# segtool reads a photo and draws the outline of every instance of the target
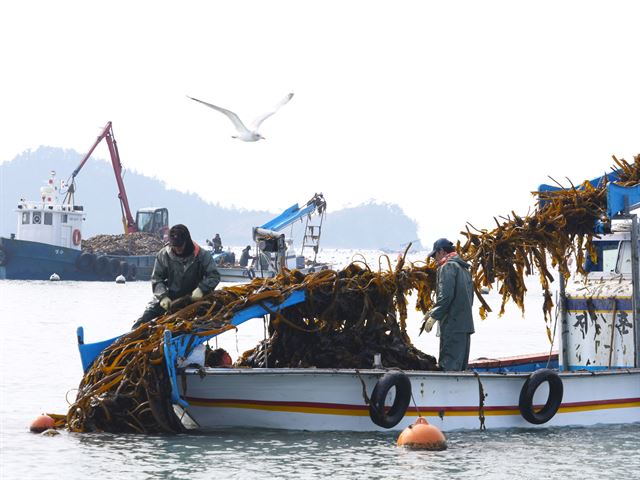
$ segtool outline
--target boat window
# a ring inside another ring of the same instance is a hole
[[[621,242],[620,251],[618,258],[616,269],[616,273],[629,274],[631,273],[631,243],[632,242],[628,241]]]
[[[593,262],[591,256],[587,254],[585,262],[585,270],[588,272],[611,272],[615,271],[618,254],[619,241],[598,241],[593,244],[597,254],[597,261]]]
[[[22,212],[22,224],[29,224],[30,222],[30,212]]]
[[[61,217],[61,222],[64,223],[68,223],[68,214],[62,214]]]
[[[33,224],[41,224],[41,213],[37,212],[34,212],[33,215]]]
[[[47,225],[52,225],[53,221],[52,223],[53,214],[50,212],[45,212],[44,215],[44,224]]]
[[[152,227],[153,213],[149,212],[137,212],[137,216],[136,220],[137,226],[139,231],[144,232],[152,232]]]

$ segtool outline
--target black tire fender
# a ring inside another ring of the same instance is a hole
[[[96,258],[95,267],[95,272],[100,276],[105,276],[109,274],[110,269],[110,265],[109,258],[103,255],[101,255]]]
[[[110,276],[114,278],[118,276],[122,273],[121,270],[120,260],[113,258],[109,260],[109,267],[108,271],[110,274]]]
[[[411,398],[411,383],[407,375],[400,371],[386,372],[378,381],[375,386],[372,393],[369,406],[369,414],[372,421],[377,425],[384,428],[391,428],[398,424],[403,418],[409,405]],[[389,391],[394,386],[396,390],[393,404],[387,411],[385,408],[385,400]]]
[[[558,374],[554,371],[549,369],[539,369],[532,373],[525,382],[521,390],[519,400],[519,409],[522,417],[530,423],[538,425],[543,424],[551,420],[558,410],[561,404],[563,396],[563,386],[562,381]],[[548,398],[545,404],[540,410],[536,411],[533,405],[533,397],[538,387],[544,382],[548,382],[549,386],[549,393]]]
[[[94,267],[96,260],[95,254],[84,252],[79,255],[76,260],[75,264],[78,270],[85,272],[91,271]]]
[[[120,274],[126,277],[128,276],[129,268],[129,263],[128,263],[125,261],[119,261]]]
[[[135,281],[137,276],[137,266],[134,264],[129,264],[128,266],[128,270],[127,279],[131,281]]]

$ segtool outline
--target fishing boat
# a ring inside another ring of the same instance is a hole
[[[82,250],[83,234],[82,225],[86,218],[84,207],[75,203],[75,178],[103,139],[107,143],[118,190],[118,197],[122,213],[122,220],[125,234],[141,232],[164,238],[168,235],[168,210],[164,208],[144,208],[137,211],[134,219],[123,180],[123,170],[111,122],[108,122],[71,175],[68,181],[55,182],[56,173],[52,171],[46,185],[40,188],[40,199],[32,201],[21,199],[17,206],[17,231],[8,238],[0,236],[0,279],[45,280],[51,279],[72,280],[113,280],[122,274],[127,280],[149,279],[154,265],[154,255],[118,255],[86,252]],[[65,195],[61,202],[57,197],[61,192]]]
[[[204,430],[238,427],[324,431],[370,431],[403,430],[421,416],[442,430],[513,428],[540,428],[640,422],[640,279],[637,214],[640,209],[640,186],[626,189],[609,182],[607,187],[610,224],[595,242],[597,261],[591,260],[586,278],[575,276],[569,283],[560,282],[559,303],[559,349],[557,354],[527,355],[518,358],[474,361],[469,370],[461,372],[425,371],[403,371],[385,368],[385,358],[376,358],[369,369],[271,368],[255,368],[210,368],[194,355],[199,346],[217,334],[202,336],[190,334],[173,337],[169,331],[164,332],[164,358],[171,385],[171,403],[185,428]],[[305,301],[305,290],[296,290],[280,304],[253,305],[235,314],[229,326],[238,326],[249,319],[279,312],[283,308]],[[83,342],[83,330],[78,330],[81,359],[86,370],[101,350],[116,339],[89,345]]]
[[[149,278],[153,265],[154,256],[96,255],[82,251],[83,231],[83,223],[87,217],[84,207],[73,202],[59,202],[58,195],[64,185],[56,182],[56,174],[52,171],[46,184],[40,188],[40,200],[20,200],[15,211],[17,215],[17,232],[9,237],[0,237],[0,279],[48,280],[54,275],[61,280],[113,280],[120,274],[131,280],[138,278]]]
[[[221,282],[245,282],[254,278],[273,278],[285,268],[292,270],[296,269],[305,274],[327,269],[332,266],[328,263],[318,261],[318,254],[322,231],[322,225],[326,209],[326,202],[322,193],[317,193],[301,207],[296,203],[286,209],[279,215],[258,227],[254,227],[252,233],[256,254],[252,259],[251,263],[243,266],[236,262],[235,255],[231,255],[227,252],[212,252],[213,259],[221,276]],[[304,222],[304,227],[299,254],[294,250],[293,239],[291,234],[287,238],[283,232],[286,227],[293,227],[296,222]],[[306,252],[312,252],[307,257]]]

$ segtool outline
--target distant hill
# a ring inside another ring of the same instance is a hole
[[[281,212],[274,212],[228,208],[207,202],[194,193],[184,193],[167,188],[164,182],[127,170],[124,180],[132,209],[144,207],[168,207],[170,224],[183,223],[188,226],[194,239],[201,241],[220,232],[225,245],[242,245],[251,242],[251,227],[263,224]],[[406,216],[397,205],[368,203],[360,206],[334,211],[329,211],[324,222],[321,246],[339,248],[385,249],[398,250],[407,242],[417,238],[417,223]],[[72,150],[48,147],[41,147],[34,151],[26,151],[10,161],[0,164],[0,235],[6,236],[15,231],[16,219],[14,208],[20,198],[35,200],[39,194],[39,189],[49,177],[50,170],[56,171],[58,180],[67,179],[82,159],[82,155]],[[84,238],[99,234],[122,233],[121,215],[117,189],[111,164],[103,160],[94,160],[86,163],[82,171],[76,178],[76,202],[84,206],[87,216],[84,232]],[[419,244],[414,241],[414,249],[421,248]]]

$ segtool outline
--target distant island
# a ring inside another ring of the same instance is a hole
[[[221,234],[224,245],[239,246],[251,243],[251,229],[266,222],[281,212],[275,212],[229,208],[207,202],[194,193],[183,193],[166,187],[164,182],[127,170],[124,180],[134,216],[137,208],[156,206],[168,207],[170,224],[181,223],[188,225],[195,240],[202,242],[217,233]],[[329,209],[323,224],[321,247],[375,249],[394,251],[401,250],[408,242],[412,242],[412,250],[422,250],[417,233],[417,222],[407,217],[398,205],[371,202],[354,207],[331,211],[331,199],[327,198]],[[15,232],[16,226],[15,206],[20,198],[35,200],[51,170],[56,171],[58,180],[67,179],[79,163],[83,155],[73,150],[41,146],[35,151],[26,151],[10,161],[0,164],[0,234],[6,236]],[[76,202],[84,206],[88,216],[84,227],[84,237],[88,238],[94,235],[122,233],[121,215],[117,189],[111,164],[104,160],[99,159],[87,162],[77,180]],[[300,199],[292,199],[292,204]]]

